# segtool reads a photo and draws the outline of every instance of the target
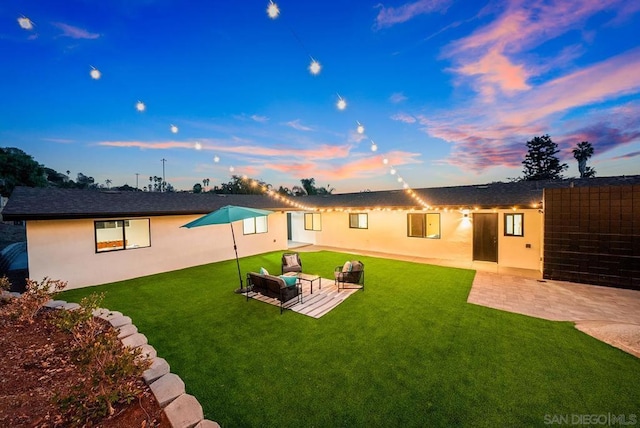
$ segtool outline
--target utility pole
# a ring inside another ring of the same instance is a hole
[[[163,173],[161,187],[161,192],[164,192],[165,188],[165,165],[166,159],[162,158],[161,160],[163,168]]]
[[[135,173],[136,177],[136,190],[138,190],[138,183],[139,173]]]

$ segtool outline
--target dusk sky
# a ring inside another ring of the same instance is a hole
[[[640,1],[623,0],[514,0],[489,2],[440,0],[277,1],[161,0],[4,0],[0,5],[0,88],[0,147],[18,147],[46,166],[75,178],[78,171],[94,177],[98,184],[125,185],[148,186],[150,175],[162,176],[162,158],[167,182],[184,191],[208,177],[210,187],[230,180],[233,173],[259,179],[278,187],[300,185],[300,179],[314,177],[317,185],[334,187],[336,193],[401,188],[398,174],[413,188],[486,183],[520,177],[528,139],[547,134],[559,145],[561,160],[569,165],[565,177],[580,176],[571,151],[580,141],[590,141],[596,152],[589,162],[599,176],[640,174]]]

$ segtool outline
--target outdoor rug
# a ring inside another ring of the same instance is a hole
[[[331,279],[321,278],[321,289],[316,282],[314,285],[313,294],[310,293],[310,284],[306,281],[302,281],[302,291],[303,303],[298,303],[292,304],[288,301],[285,305],[286,309],[318,319],[333,309],[360,289],[341,289],[338,291],[334,280]],[[265,296],[259,293],[249,292],[249,296],[253,299],[279,307],[280,303],[277,299]],[[241,294],[242,297],[246,298],[246,294]]]

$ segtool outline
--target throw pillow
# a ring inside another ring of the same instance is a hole
[[[342,272],[350,272],[352,269],[352,263],[349,261],[348,261],[343,265]]]
[[[261,267],[260,270],[260,274],[263,275],[269,275],[268,271],[263,267]]]
[[[297,282],[297,277],[295,276],[281,275],[280,278],[282,278],[287,286],[288,287],[295,286]]]
[[[285,261],[287,266],[290,267],[295,267],[299,266],[298,261],[298,259],[296,255],[285,255]]]

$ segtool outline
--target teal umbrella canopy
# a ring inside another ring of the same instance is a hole
[[[242,293],[249,290],[243,289],[243,284],[234,232],[233,226],[233,222],[241,220],[270,215],[272,211],[228,205],[205,215],[180,227],[191,228],[202,226],[225,224],[230,224],[232,235],[239,280],[241,287],[235,291]]]
[[[263,216],[266,216],[273,213],[272,211],[237,206],[227,205],[217,210],[207,214],[180,227],[192,228],[201,226],[221,224],[226,224],[241,220]]]

